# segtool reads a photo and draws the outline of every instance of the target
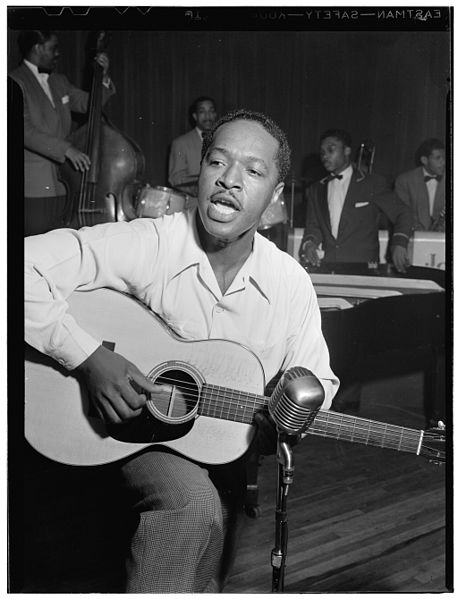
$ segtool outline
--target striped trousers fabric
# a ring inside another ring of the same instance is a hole
[[[220,494],[211,480],[207,469],[173,453],[154,449],[135,455],[120,467],[128,498],[137,520],[126,565],[127,574],[126,593],[181,593],[221,592],[235,555],[236,540],[244,519],[242,499],[226,494]]]

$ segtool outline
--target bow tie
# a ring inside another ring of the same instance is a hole
[[[441,176],[425,176],[424,179],[425,183],[426,183],[431,180],[437,180],[437,182],[440,182],[442,178]]]
[[[343,177],[343,175],[339,174],[334,174],[332,173],[326,177],[325,180],[326,183],[336,179],[341,180]]]

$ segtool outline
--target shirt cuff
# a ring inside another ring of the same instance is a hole
[[[392,239],[392,245],[398,245],[407,248],[410,239],[409,236],[403,233],[394,233]]]
[[[96,340],[77,325],[75,324],[70,331],[67,327],[67,332],[61,340],[56,348],[46,352],[68,370],[73,370],[83,363],[102,343]]]

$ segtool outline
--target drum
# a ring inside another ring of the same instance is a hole
[[[283,198],[283,194],[281,194],[277,200],[270,204],[263,213],[258,226],[258,230],[262,230],[269,229],[274,226],[281,223],[287,223],[288,219],[288,214],[286,204]]]
[[[151,187],[147,185],[140,190],[136,206],[136,211],[137,217],[142,218],[142,217],[157,218],[167,214],[184,211],[186,209],[188,196],[185,194],[170,188],[159,186]]]

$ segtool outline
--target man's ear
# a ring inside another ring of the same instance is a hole
[[[426,166],[428,162],[428,161],[427,157],[423,156],[421,156],[420,159],[421,164],[424,166]]]
[[[351,155],[352,149],[350,147],[346,146],[344,148],[344,154],[348,159]]]
[[[272,204],[278,200],[284,188],[284,182],[280,182],[275,186],[269,205]]]
[[[194,121],[195,124],[197,121],[197,115],[194,111],[194,113],[192,113],[192,117]]]

